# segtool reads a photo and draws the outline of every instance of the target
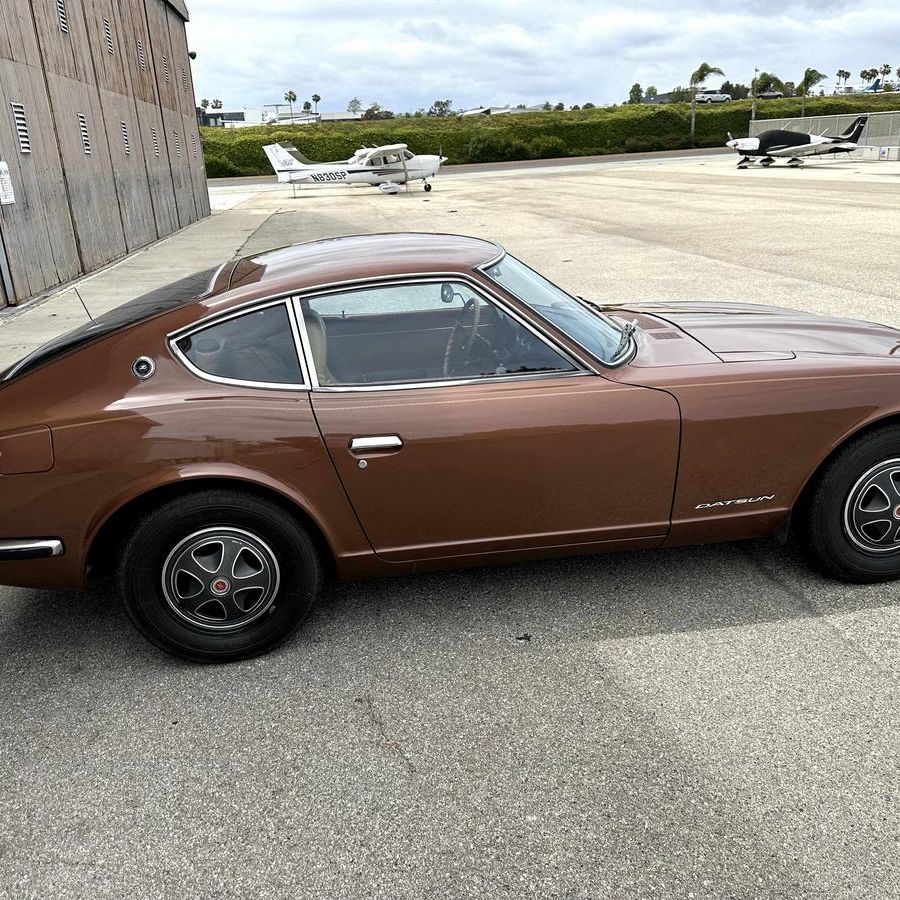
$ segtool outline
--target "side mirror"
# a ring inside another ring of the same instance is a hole
[[[453,287],[450,283],[442,283],[441,288],[441,299],[443,303],[448,304],[453,302],[455,294]]]

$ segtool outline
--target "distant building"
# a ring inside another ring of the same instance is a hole
[[[641,103],[648,104],[664,104],[672,102],[672,93],[659,93],[653,97],[648,97],[644,96]]]
[[[256,111],[254,115],[248,115],[246,120],[237,121],[209,122],[209,124],[221,124],[227,127],[241,127],[245,125],[257,125],[261,123],[269,125],[309,125],[330,122],[359,121],[363,119],[363,113],[346,111],[332,112],[317,112],[307,111],[300,108],[291,112],[289,107],[285,104],[269,104]],[[206,117],[212,120],[219,111],[209,111]]]
[[[196,107],[197,124],[204,127],[242,127],[260,123],[247,121],[247,115],[246,110],[232,111],[213,109],[205,109],[201,107]]]
[[[185,30],[188,12],[182,0],[0,0],[0,306],[19,302],[115,260],[209,214],[206,177],[195,112],[193,86]]]
[[[502,107],[498,106],[478,107],[462,111],[457,114],[461,117],[490,116],[539,112],[546,111],[545,105],[541,104],[530,106],[518,106],[514,107],[506,106]]]
[[[363,112],[341,111],[335,112],[323,112],[316,114],[320,122],[331,122],[354,121],[358,121],[363,119]]]

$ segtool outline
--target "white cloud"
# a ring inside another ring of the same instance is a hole
[[[509,102],[621,103],[634,81],[664,90],[683,83],[702,60],[721,67],[730,81],[748,83],[755,66],[796,82],[808,65],[830,74],[840,67],[853,71],[883,64],[900,65],[900,50],[894,37],[900,32],[900,8],[895,3],[830,0],[732,2],[728,0],[636,0],[627,4],[588,0],[560,0],[552,4],[530,0],[338,0],[326,5],[270,0],[251,8],[242,0],[192,0],[189,45],[199,54],[193,68],[198,97],[220,97],[228,108],[255,107],[280,100],[285,90],[294,89],[301,101],[316,92],[322,96],[321,110],[344,109],[352,96],[399,112],[427,106],[436,98],[451,98],[456,107]]]

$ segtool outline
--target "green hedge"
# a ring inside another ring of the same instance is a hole
[[[444,153],[452,164],[690,148],[690,144],[690,104],[628,105],[599,109],[476,118],[399,118],[385,121],[340,123],[306,126],[255,126],[239,129],[201,128],[208,177],[272,174],[261,146],[277,142],[293,142],[307,158],[325,161],[347,158],[360,147],[406,142],[414,153]],[[727,132],[744,137],[749,129],[750,101],[741,101],[697,109],[695,145],[703,148],[723,145]],[[845,114],[896,108],[900,102],[895,94],[811,99],[807,103],[807,115]],[[759,102],[759,118],[800,117],[801,101],[796,99]]]

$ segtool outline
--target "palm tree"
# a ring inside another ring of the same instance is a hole
[[[892,67],[888,64],[884,64],[878,70],[885,81],[892,71]]]
[[[801,97],[801,118],[805,116],[806,97],[814,87],[826,78],[826,75],[812,68],[807,68],[803,76],[796,89]]]
[[[284,99],[289,105],[291,122],[293,125],[293,112],[292,105],[297,99],[297,94],[292,90],[288,90],[284,95]]]
[[[836,75],[838,82],[839,87],[842,81],[846,87],[846,82],[851,76],[851,71],[844,69],[838,69]]]
[[[315,106],[315,111],[317,114],[318,108],[318,104],[321,100],[321,96],[316,93],[314,93],[311,98],[313,103]]]
[[[303,108],[304,112],[308,113],[312,110],[312,105],[310,101],[306,100],[303,104]]]
[[[690,77],[691,99],[691,127],[690,132],[692,146],[694,142],[696,114],[696,95],[698,87],[710,76],[715,75],[724,77],[724,73],[720,68],[711,66],[704,61]]]

